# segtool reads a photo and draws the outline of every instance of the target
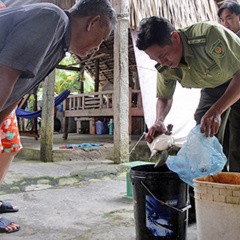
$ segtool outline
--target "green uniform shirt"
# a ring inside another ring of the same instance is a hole
[[[188,27],[178,30],[183,44],[183,57],[186,63],[187,64],[180,63],[178,67],[172,68],[157,64],[156,67],[159,73],[157,80],[157,97],[168,99],[172,98],[174,93],[177,80],[183,87],[190,88],[214,88],[230,80],[233,76],[240,68],[240,40],[236,34],[217,23],[209,22],[205,22],[201,23],[198,23]]]

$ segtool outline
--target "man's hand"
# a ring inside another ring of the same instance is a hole
[[[155,123],[149,130],[145,137],[148,142],[151,143],[155,137],[161,134],[166,132],[167,130],[163,122],[159,122],[161,123]]]
[[[206,112],[206,114],[202,117],[200,125],[200,131],[205,134],[206,137],[211,137],[215,135],[218,131],[221,123],[221,115],[217,113],[210,109],[210,110]]]
[[[224,93],[212,106],[205,114],[202,118],[201,120],[200,127],[201,132],[204,133],[207,137],[210,136],[212,137],[214,135],[218,132],[221,122],[221,114],[234,104],[234,103],[240,99],[240,83],[239,85],[240,77],[240,68],[233,76],[232,80],[230,81],[229,85]]]

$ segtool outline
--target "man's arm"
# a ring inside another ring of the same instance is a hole
[[[212,106],[205,114],[202,118],[201,120],[200,127],[201,133],[205,133],[206,137],[215,135],[218,131],[221,123],[221,114],[232,105],[237,101],[240,99],[240,68],[234,75],[228,87],[225,92]]]
[[[147,135],[146,136],[146,140],[150,143],[152,142],[155,137],[155,135],[157,132],[161,134],[166,132],[167,130],[164,124],[164,121],[171,108],[173,100],[172,99],[168,99],[158,98],[156,106],[156,119],[154,124],[149,130]]]
[[[0,66],[0,105],[0,111],[1,113],[2,109],[7,101],[12,92],[14,85],[21,74],[21,71],[17,70],[7,66],[1,65]],[[16,101],[18,100],[17,98]]]

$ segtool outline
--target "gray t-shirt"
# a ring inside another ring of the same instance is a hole
[[[23,72],[21,76],[17,81],[10,97],[2,110],[5,109],[17,101],[39,84],[56,66],[62,59],[69,47],[71,34],[69,18],[65,12],[54,4],[46,3],[42,3],[40,4],[32,4],[19,7],[10,7],[0,11],[0,64],[20,70]]]

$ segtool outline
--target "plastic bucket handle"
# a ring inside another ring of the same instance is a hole
[[[146,190],[152,195],[152,197],[162,204],[167,206],[167,207],[171,208],[180,212],[184,212],[190,208],[191,208],[191,205],[189,204],[185,207],[181,209],[177,208],[174,207],[168,204],[163,201],[159,200],[147,187],[141,180],[141,183]]]

